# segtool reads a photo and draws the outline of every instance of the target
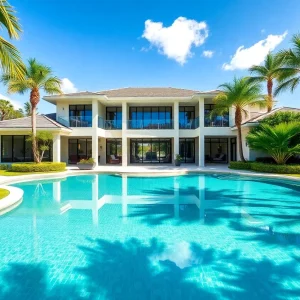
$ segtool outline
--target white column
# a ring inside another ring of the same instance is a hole
[[[54,182],[53,185],[53,197],[56,202],[60,202],[61,200],[61,181],[56,181],[58,182]]]
[[[57,134],[55,136],[54,134],[53,141],[53,162],[60,162],[61,160],[61,136]]]
[[[204,167],[205,165],[205,152],[204,135],[204,111],[205,113],[204,104],[204,98],[200,98],[199,101],[199,165],[200,167]]]
[[[128,161],[127,144],[127,104],[128,103],[124,102],[122,104],[122,166],[127,166],[128,164],[127,159]]]
[[[98,128],[98,104],[99,104],[98,100],[94,99],[92,103],[92,127],[96,129]]]
[[[98,139],[97,130],[95,130],[93,131],[92,140],[92,156],[94,160],[95,161],[97,166],[98,166],[98,157],[99,153],[98,144],[99,144]]]
[[[179,155],[179,102],[175,101],[177,102],[174,102],[174,113],[173,117],[174,127],[174,147],[173,152],[174,150],[173,157],[173,162],[175,159],[175,157],[178,153]]]

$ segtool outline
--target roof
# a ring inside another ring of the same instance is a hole
[[[74,97],[91,96],[103,96],[115,98],[116,97],[191,97],[195,95],[204,94],[217,94],[220,90],[202,91],[187,89],[168,87],[128,87],[116,89],[106,90],[95,92],[82,91],[80,92],[64,94],[60,95],[46,96],[43,98],[48,99],[55,97],[59,97],[70,96]]]
[[[0,131],[1,129],[2,128],[31,128],[31,117],[24,117],[22,118],[12,119],[8,120],[0,121]],[[52,129],[58,129],[56,128],[63,129],[70,129],[55,121],[44,115],[38,115],[36,116],[37,124],[37,128]]]
[[[278,112],[293,112],[300,113],[300,109],[296,108],[286,107],[278,107],[280,108],[276,108],[269,112],[261,114],[262,115],[256,116],[250,119],[243,123],[243,124],[252,123],[256,123]]]
[[[104,95],[108,97],[191,97],[195,94],[199,92],[199,91],[194,90],[177,88],[167,87],[160,87],[146,88],[148,87],[139,88],[127,87],[129,88],[124,88],[108,90],[101,91],[97,92],[97,94],[102,95]]]

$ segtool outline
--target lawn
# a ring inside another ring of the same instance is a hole
[[[4,198],[10,194],[11,193],[7,190],[2,188],[0,188],[0,200]]]
[[[62,172],[64,171],[59,171],[43,172],[15,172],[4,170],[0,170],[0,176],[19,176],[35,174],[41,174],[58,173]]]

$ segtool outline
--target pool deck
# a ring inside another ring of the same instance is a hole
[[[42,179],[61,178],[67,176],[73,176],[86,174],[103,173],[123,174],[133,176],[170,176],[183,175],[189,173],[225,173],[258,177],[273,178],[282,178],[294,181],[300,181],[300,177],[296,177],[278,174],[261,173],[243,170],[233,170],[228,168],[228,165],[215,164],[211,164],[204,167],[200,167],[195,165],[183,164],[179,167],[172,165],[153,165],[132,165],[125,167],[118,165],[110,165],[98,166],[92,170],[80,170],[74,165],[68,165],[66,172],[42,174],[35,174],[19,176],[0,176],[0,184],[8,184],[12,183]]]

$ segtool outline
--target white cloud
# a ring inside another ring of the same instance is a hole
[[[239,47],[229,63],[224,63],[222,67],[224,70],[247,69],[253,65],[257,65],[261,64],[264,60],[269,51],[273,50],[283,41],[287,34],[287,30],[281,35],[268,35],[266,39],[260,41],[248,48],[241,46]]]
[[[172,25],[168,27],[164,27],[162,22],[154,22],[150,20],[145,20],[145,29],[143,33],[142,37],[148,40],[150,44],[158,48],[159,53],[166,55],[168,58],[173,59],[182,65],[186,62],[187,58],[192,56],[191,50],[192,46],[198,47],[203,44],[208,36],[208,30],[206,22],[198,22],[194,20],[183,17],[179,17],[174,21]]]
[[[204,52],[202,53],[204,57],[211,58],[213,57],[214,51],[208,50],[204,50],[206,51],[202,51]]]
[[[60,81],[62,81],[61,88],[62,92],[65,94],[70,93],[74,93],[78,91],[78,90],[72,82],[67,78],[64,78]]]
[[[23,104],[21,102],[14,100],[10,99],[9,97],[5,96],[2,94],[0,94],[0,99],[2,100],[6,100],[10,101],[12,105],[13,105],[16,110],[21,109],[19,108],[23,108]]]

